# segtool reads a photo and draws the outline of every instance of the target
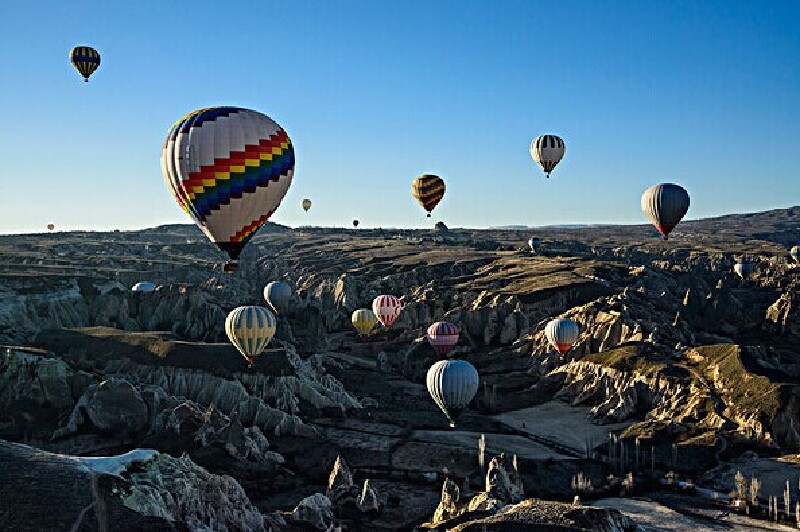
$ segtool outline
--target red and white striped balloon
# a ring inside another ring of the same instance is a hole
[[[436,352],[441,356],[445,356],[454,348],[458,341],[459,337],[459,331],[456,325],[449,322],[440,321],[433,324],[427,329],[427,339]]]
[[[373,312],[384,327],[388,328],[391,327],[398,317],[402,309],[401,303],[399,299],[392,295],[379,295],[373,300],[372,307]]]

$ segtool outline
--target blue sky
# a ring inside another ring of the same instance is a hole
[[[512,224],[645,223],[638,204],[642,190],[662,180],[683,184],[693,198],[688,218],[800,205],[800,2],[794,1],[469,1],[269,1],[47,2],[6,0],[0,4],[0,109],[4,121],[0,133],[0,233],[40,231],[50,220],[63,229],[127,229],[190,221],[167,192],[159,168],[160,147],[168,127],[186,112],[209,105],[239,105],[273,116],[291,135],[297,154],[296,178],[273,221],[286,224],[347,225],[357,217],[364,227],[426,227],[431,223],[410,195],[410,181],[421,172],[441,174],[449,188],[433,217],[451,226],[474,227]],[[568,153],[548,181],[527,153],[530,139],[546,132],[564,137]],[[102,55],[102,65],[86,85],[66,58],[73,45],[92,44]],[[299,206],[304,196],[315,202],[308,215]]]

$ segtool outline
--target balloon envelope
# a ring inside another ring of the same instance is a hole
[[[166,185],[181,208],[189,215],[212,242],[229,255],[234,264],[242,250],[259,228],[266,223],[281,203],[292,181],[295,163],[294,149],[286,132],[269,117],[256,111],[234,107],[216,107],[193,111],[176,122],[168,132],[162,148],[161,165]]]
[[[101,61],[99,53],[94,48],[87,46],[77,46],[70,51],[70,60],[73,66],[83,77],[85,82],[88,82],[90,76],[96,71],[99,66]]]
[[[55,225],[51,223],[47,225],[47,229],[51,231],[55,229]]]
[[[800,245],[796,246],[793,246],[790,251],[790,256],[796,263],[800,264]]]
[[[431,211],[436,207],[443,197],[446,189],[445,182],[438,176],[430,174],[423,174],[412,181],[412,194],[418,202],[428,213],[427,217],[431,216]]]
[[[150,292],[156,290],[156,286],[154,283],[147,281],[140,281],[135,284],[131,289],[132,291],[137,292]]]
[[[292,293],[292,289],[287,283],[280,281],[274,281],[267,284],[263,290],[263,294],[266,301],[277,314],[283,312],[287,309]]]
[[[305,199],[303,200],[302,201],[302,208],[307,212],[311,207],[312,203],[310,199]]]
[[[462,360],[442,360],[433,364],[427,373],[426,381],[428,390],[434,401],[449,419],[451,427],[455,427],[456,421],[460,414],[468,405],[474,397],[477,391],[479,383],[479,377],[477,371],[469,362]]]
[[[739,277],[743,279],[750,275],[754,270],[754,263],[747,261],[738,261],[734,266],[733,270]]]
[[[548,178],[555,167],[562,159],[565,153],[565,143],[561,138],[555,135],[542,135],[532,141],[530,147],[530,154],[533,159],[544,171]]]
[[[431,325],[427,330],[427,339],[438,355],[445,356],[454,348],[458,341],[459,337],[459,331],[456,325],[449,322],[439,321]]]
[[[256,356],[262,353],[275,333],[277,324],[275,316],[268,309],[257,306],[243,306],[233,309],[228,315],[225,322],[225,331],[230,341],[248,361],[252,365]]]
[[[398,298],[392,295],[379,295],[372,301],[372,311],[383,326],[388,328],[392,326],[401,312],[402,308],[400,301]]]
[[[539,238],[533,237],[529,239],[528,244],[529,247],[532,252],[537,252],[540,246],[541,242]]]
[[[351,323],[361,336],[369,336],[373,331],[378,323],[378,319],[372,311],[368,309],[356,309],[351,316]]]
[[[644,213],[666,240],[670,233],[685,215],[690,205],[690,199],[687,191],[679,185],[668,183],[662,183],[651,187],[645,190],[641,199],[641,207]]]
[[[564,318],[557,318],[549,321],[545,328],[545,335],[553,347],[557,349],[559,353],[564,354],[570,349],[577,339],[580,333],[580,329],[578,325],[570,319]]]

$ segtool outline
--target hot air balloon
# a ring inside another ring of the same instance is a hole
[[[264,225],[281,203],[292,181],[295,162],[294,149],[286,132],[269,117],[256,111],[234,107],[217,107],[197,110],[183,117],[171,127],[164,141],[161,159],[162,170],[167,186],[182,209],[189,215],[212,242],[229,255],[231,261],[225,265],[225,271],[235,271],[240,253],[259,228]]]
[[[790,251],[790,257],[796,262],[794,263],[800,264],[800,245],[796,246],[793,246]]]
[[[670,233],[685,215],[690,205],[690,199],[686,190],[678,185],[670,183],[662,183],[651,187],[644,191],[641,200],[641,206],[644,213],[663,236],[666,241]]]
[[[744,279],[750,275],[754,270],[754,265],[752,262],[745,260],[740,260],[733,266],[734,273],[736,273],[740,278]]]
[[[135,284],[131,289],[132,291],[137,292],[151,292],[156,290],[156,286],[154,283],[147,281],[140,281]]]
[[[455,428],[457,419],[461,413],[468,405],[474,397],[477,391],[479,383],[479,377],[477,371],[469,362],[462,360],[442,360],[433,364],[428,371],[426,380],[428,391],[435,402],[448,418],[451,427]]]
[[[55,225],[53,223],[49,223],[48,225],[47,223],[47,228],[49,231],[53,231],[55,229]]]
[[[565,143],[561,138],[555,135],[542,135],[532,141],[530,147],[530,154],[533,159],[544,171],[547,178],[549,178],[550,174],[563,157],[565,152]]]
[[[383,326],[387,328],[391,327],[399,315],[402,309],[402,307],[399,299],[392,295],[379,295],[372,301],[372,311]]]
[[[354,219],[352,223],[353,227],[358,227],[359,223],[359,220],[355,219]]]
[[[242,306],[234,309],[227,316],[225,323],[225,331],[230,341],[240,352],[252,367],[256,356],[262,353],[275,333],[277,324],[275,316],[267,308],[256,306]]]
[[[365,309],[358,309],[353,312],[351,316],[351,321],[354,327],[362,337],[365,336],[370,336],[379,321],[376,316],[371,310],[363,308]]]
[[[562,356],[569,350],[578,338],[580,331],[579,326],[571,320],[566,318],[557,318],[550,321],[545,328],[545,335],[553,347],[557,349]]]
[[[287,283],[280,281],[274,281],[267,284],[263,291],[264,298],[276,314],[280,314],[286,310],[292,294],[292,289]]]
[[[307,212],[311,207],[312,203],[310,199],[303,199],[302,202],[302,206],[303,210]]]
[[[84,77],[84,81],[88,82],[89,78],[98,67],[99,67],[101,60],[99,53],[93,48],[88,46],[77,46],[70,51],[70,60],[75,69]]]
[[[439,176],[427,174],[423,174],[416,178],[412,183],[412,194],[421,206],[428,212],[427,217],[431,217],[431,212],[443,198],[446,188],[443,180]]]
[[[441,356],[446,356],[454,347],[457,343],[459,338],[459,331],[455,324],[448,322],[440,321],[431,325],[427,330],[427,339],[436,352]]]
[[[532,237],[528,240],[528,245],[530,249],[533,253],[538,253],[538,252],[541,242],[540,238]]]

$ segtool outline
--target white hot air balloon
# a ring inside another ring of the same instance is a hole
[[[462,360],[442,360],[433,364],[428,371],[426,381],[428,390],[434,401],[445,414],[450,422],[450,426],[454,428],[459,415],[469,404],[476,394],[479,383],[479,377],[477,371],[469,362]]]
[[[548,340],[555,349],[563,356],[572,346],[578,338],[580,331],[579,326],[572,320],[565,318],[557,318],[549,321],[545,328],[545,334]]]
[[[287,283],[280,281],[275,281],[268,283],[264,289],[263,294],[266,301],[272,308],[274,312],[279,314],[285,312],[288,306],[292,293],[292,289]]]
[[[151,292],[156,290],[156,286],[154,283],[147,281],[140,281],[135,284],[131,289],[132,291],[137,292]]]

